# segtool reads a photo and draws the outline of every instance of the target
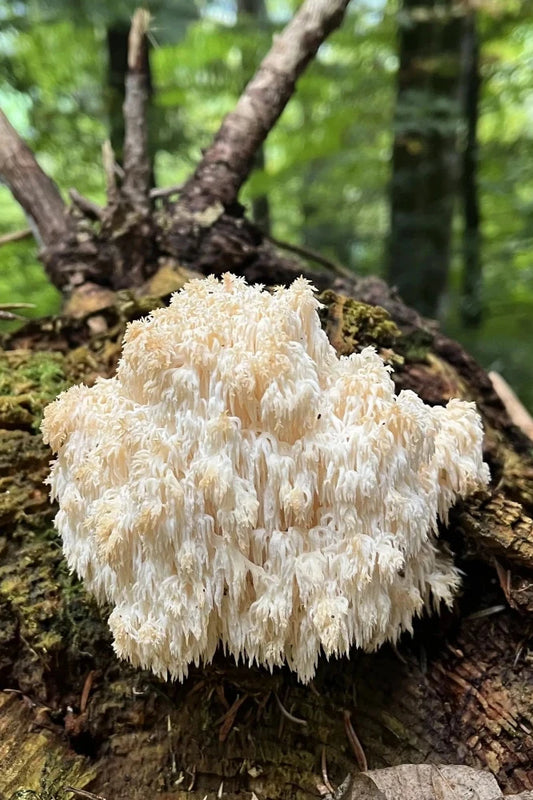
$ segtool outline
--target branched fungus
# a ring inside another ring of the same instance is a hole
[[[446,407],[429,408],[411,391],[395,392],[389,369],[372,348],[339,359],[321,328],[312,287],[303,278],[271,294],[230,275],[189,282],[165,308],[129,325],[116,377],[69,389],[46,409],[42,432],[57,455],[49,481],[60,506],[56,521],[68,563],[95,596],[114,605],[109,621],[117,654],[162,676],[183,679],[191,663],[209,662],[219,644],[235,657],[272,667],[286,662],[304,682],[312,678],[321,651],[328,656],[345,654],[353,644],[369,651],[411,629],[412,618],[432,603],[450,603],[459,578],[453,564],[436,546],[437,519],[446,520],[451,504],[488,482],[488,469],[482,460],[482,424],[473,404],[453,399]]]

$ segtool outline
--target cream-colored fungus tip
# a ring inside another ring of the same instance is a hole
[[[272,667],[286,663],[305,682],[314,676],[318,657],[345,654],[353,644],[369,651],[411,629],[413,617],[431,604],[450,603],[459,578],[455,567],[436,547],[437,519],[446,520],[452,503],[486,484],[490,476],[482,458],[482,425],[473,404],[453,399],[446,407],[430,408],[412,391],[395,392],[389,369],[372,348],[339,359],[320,326],[313,288],[304,278],[271,293],[228,274],[221,279],[193,280],[172,297],[171,305],[129,325],[116,377],[69,389],[45,410],[43,436],[58,454],[48,479],[60,506],[56,521],[68,563],[95,596],[114,605],[109,621],[118,655],[161,676],[183,679],[191,663],[210,662],[219,644],[236,658]]]

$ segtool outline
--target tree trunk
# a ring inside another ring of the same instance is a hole
[[[463,265],[461,311],[462,321],[466,326],[474,328],[481,324],[483,314],[482,301],[482,277],[480,215],[477,179],[478,169],[478,156],[477,129],[479,110],[480,85],[481,81],[479,67],[479,40],[477,29],[475,12],[471,12],[465,21],[464,47],[463,60],[464,64],[463,87],[463,111],[466,129],[464,147],[462,158],[462,178],[461,182],[464,220],[463,243]]]
[[[391,227],[388,263],[388,281],[397,288],[404,300],[424,314],[435,317],[439,308],[439,302],[446,287],[449,269],[453,206],[457,171],[456,141],[460,68],[460,53],[463,21],[456,4],[448,0],[404,0],[400,23],[399,65],[391,195]]]
[[[108,63],[106,95],[109,124],[109,138],[113,149],[119,162],[122,163],[123,157],[122,149],[124,138],[124,120],[122,111],[125,95],[125,85],[128,63],[128,46],[129,24],[117,21],[107,29],[106,36]]]

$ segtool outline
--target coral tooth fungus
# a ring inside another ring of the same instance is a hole
[[[328,656],[346,653],[352,644],[370,650],[410,629],[413,617],[430,604],[450,603],[459,578],[452,561],[437,548],[437,520],[445,520],[452,503],[487,483],[488,470],[482,459],[482,424],[473,404],[451,399],[446,407],[429,408],[411,391],[395,392],[389,369],[372,348],[339,359],[320,326],[313,289],[304,279],[270,293],[230,275],[189,282],[166,307],[129,326],[116,376],[65,391],[46,411],[42,432],[57,454],[49,480],[60,507],[56,520],[66,559],[92,593],[114,605],[109,621],[117,654],[160,675],[183,679],[191,663],[209,662],[219,644],[236,657],[271,667],[287,663],[304,682],[312,678],[321,651]]]

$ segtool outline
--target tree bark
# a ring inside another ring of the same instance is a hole
[[[44,173],[31,151],[18,135],[0,109],[0,174],[14,196],[32,222],[34,234],[44,246],[68,238],[70,231],[65,205],[56,184]]]
[[[147,33],[150,19],[149,13],[143,9],[138,9],[134,15],[129,35],[128,62],[124,107],[125,134],[124,139],[124,170],[123,193],[125,199],[142,216],[150,213],[151,166],[149,153],[147,113],[150,91]]]

